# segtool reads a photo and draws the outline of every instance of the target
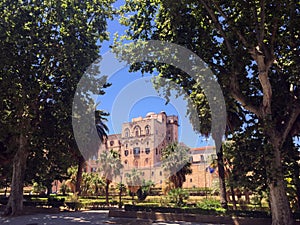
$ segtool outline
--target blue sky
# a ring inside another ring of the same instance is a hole
[[[149,80],[153,75],[147,74],[142,75],[140,72],[128,73],[128,67],[124,67],[110,76],[108,82],[112,83],[112,86],[106,89],[106,94],[98,99],[100,103],[98,107],[110,113],[107,124],[109,128],[109,134],[121,133],[122,123],[131,121],[131,119],[140,116],[144,117],[149,112],[153,112],[157,113],[164,110],[169,115],[177,115],[179,118],[179,141],[183,142],[191,147],[195,147],[207,145],[214,145],[214,141],[210,138],[208,140],[193,131],[192,126],[186,117],[186,106],[183,100],[172,98],[170,103],[166,105],[166,101],[154,91]],[[126,28],[124,26],[120,25],[117,19],[108,21],[108,31],[110,34],[110,40],[103,42],[100,51],[102,55],[110,51],[109,45],[112,45],[115,32],[122,36]],[[113,6],[118,7],[123,4],[123,0],[118,0]],[[300,145],[300,140],[295,138],[294,141]]]
[[[121,69],[117,69],[114,73],[110,75],[108,81],[112,84],[109,88],[105,89],[106,94],[97,98],[98,108],[110,113],[107,124],[109,128],[109,134],[121,133],[122,123],[131,121],[131,119],[140,116],[144,117],[149,112],[153,112],[158,113],[164,110],[169,115],[177,115],[179,118],[179,141],[184,143],[191,147],[195,147],[214,144],[211,139],[206,140],[198,134],[194,132],[191,124],[186,116],[186,102],[181,98],[175,98],[175,91],[169,104],[165,104],[166,100],[159,96],[152,86],[150,80],[153,75],[147,74],[142,75],[141,72],[128,73],[129,67],[121,67]],[[105,53],[110,51],[109,47],[113,41],[114,34],[117,33],[120,35],[124,34],[125,27],[120,25],[117,19],[112,21],[108,20],[108,31],[110,34],[110,40],[103,43],[102,42],[101,55],[105,57]],[[108,70],[112,69],[108,67],[119,67],[110,62],[106,66]],[[122,1],[118,1],[115,5],[119,6]]]
[[[210,145],[214,145],[213,139],[209,138],[208,140],[203,137],[201,137],[193,131],[192,127],[185,115],[186,106],[185,106],[184,101],[177,100],[172,98],[173,101],[166,105],[165,100],[156,93],[151,92],[151,85],[148,81],[147,85],[143,83],[145,80],[140,72],[130,73],[128,71],[128,67],[127,67],[115,72],[108,81],[112,83],[112,86],[106,89],[106,94],[97,100],[100,102],[99,108],[105,110],[111,114],[108,118],[109,134],[120,133],[121,129],[122,123],[130,121],[132,118],[141,116],[144,117],[149,112],[153,112],[157,113],[164,110],[169,115],[177,115],[179,118],[180,127],[179,128],[179,139],[191,147],[203,146],[207,144]],[[112,44],[115,32],[122,36],[126,28],[120,25],[117,19],[108,21],[108,31],[110,34],[110,40],[103,42],[100,51],[102,56],[110,50],[109,47]],[[124,3],[124,0],[117,0],[117,2],[113,4],[115,8],[118,7]],[[295,138],[294,141],[300,146],[300,138]],[[154,75],[144,74],[144,77],[149,78]],[[138,96],[140,98],[133,98],[131,95]],[[136,84],[142,84],[140,87]],[[146,94],[147,91],[151,93]]]

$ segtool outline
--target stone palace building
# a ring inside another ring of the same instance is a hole
[[[143,180],[152,180],[158,187],[163,185],[166,178],[161,167],[161,157],[162,149],[170,144],[178,141],[178,116],[172,115],[168,115],[163,111],[159,113],[150,112],[144,117],[133,118],[131,122],[123,123],[122,126],[122,133],[109,135],[104,143],[99,148],[99,155],[104,151],[114,150],[120,154],[121,161],[124,167],[121,175],[115,179],[119,181],[122,179],[125,180],[127,174],[131,172],[133,168],[137,168]],[[213,182],[217,177],[216,173],[212,172],[207,169],[215,156],[215,148],[210,146],[205,147],[190,149],[190,158],[192,165],[192,174],[188,175],[186,181],[183,186],[184,188],[201,187],[211,187]],[[89,160],[84,171],[91,172],[97,172],[98,166],[95,160]],[[183,146],[188,147],[181,143],[179,144]]]

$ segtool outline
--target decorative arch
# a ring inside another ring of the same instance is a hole
[[[150,135],[151,130],[149,125],[146,125],[145,128],[145,133],[146,135]]]
[[[145,167],[148,166],[149,162],[149,159],[147,157],[144,162],[144,165]]]
[[[138,168],[139,165],[137,164],[139,164],[137,160],[134,160],[133,164],[135,168]]]
[[[124,131],[124,137],[127,137],[125,138],[130,137],[130,132],[129,128],[126,128]]]
[[[134,135],[135,137],[139,137],[141,134],[141,130],[140,125],[139,127],[138,125],[134,127]]]

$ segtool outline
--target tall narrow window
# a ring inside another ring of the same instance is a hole
[[[147,157],[144,162],[144,166],[147,166],[149,161]]]
[[[150,126],[148,124],[145,128],[145,131],[146,135],[150,135]]]
[[[124,134],[124,135],[126,138],[129,137],[130,132],[128,128],[126,128]]]
[[[150,148],[145,148],[145,153],[148,154],[150,153]]]
[[[128,150],[125,150],[124,153],[125,156],[128,156],[129,152]]]
[[[141,132],[141,128],[138,126],[137,125],[134,129],[134,132],[136,137],[140,136]]]

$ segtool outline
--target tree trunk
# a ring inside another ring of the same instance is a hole
[[[106,196],[106,205],[109,205],[109,186],[110,182],[107,178],[106,180],[105,192]]]
[[[7,182],[7,178],[6,180],[5,185],[4,197],[6,197],[7,193],[8,186]]]
[[[237,210],[236,202],[234,189],[232,185],[230,185],[230,190],[232,198],[233,208],[235,210]]]
[[[298,161],[295,161],[293,167],[294,165],[294,177],[296,189],[297,203],[297,208],[300,209],[300,181],[299,177],[300,175],[299,170],[299,166],[297,162]]]
[[[27,146],[27,139],[24,134],[20,134],[19,139],[19,147],[14,157],[13,162],[13,171],[10,196],[5,210],[3,215],[9,215],[11,216],[21,214],[23,209],[23,188],[24,178],[26,166],[27,156],[28,158],[29,152]]]
[[[292,157],[292,165],[293,173],[292,178],[294,182],[296,190],[297,206],[298,211],[300,208],[300,174],[298,160],[299,162],[299,153],[297,149],[293,147]],[[288,148],[287,151],[289,150]],[[291,144],[293,145],[293,143]]]
[[[47,193],[48,198],[52,192],[52,182],[47,182],[46,185]]]
[[[220,194],[220,200],[221,206],[225,209],[229,208],[228,207],[226,195],[226,191],[225,176],[224,166],[223,159],[223,149],[221,145],[219,152],[217,152],[218,170],[219,176]]]
[[[283,171],[282,168],[281,155],[280,151],[278,147],[274,147],[274,144],[272,150],[273,150],[274,156],[270,161],[269,165],[267,168],[269,176],[270,201],[272,217],[272,225],[293,225],[294,223],[293,217],[291,211],[286,192],[286,185],[284,181]]]
[[[82,177],[83,169],[85,162],[85,160],[83,156],[79,156],[78,163],[78,168],[77,172],[76,181],[75,192],[78,194],[76,195],[81,195],[81,187]]]
[[[120,184],[119,197],[119,208],[122,208],[122,186],[121,185],[123,184]]]

